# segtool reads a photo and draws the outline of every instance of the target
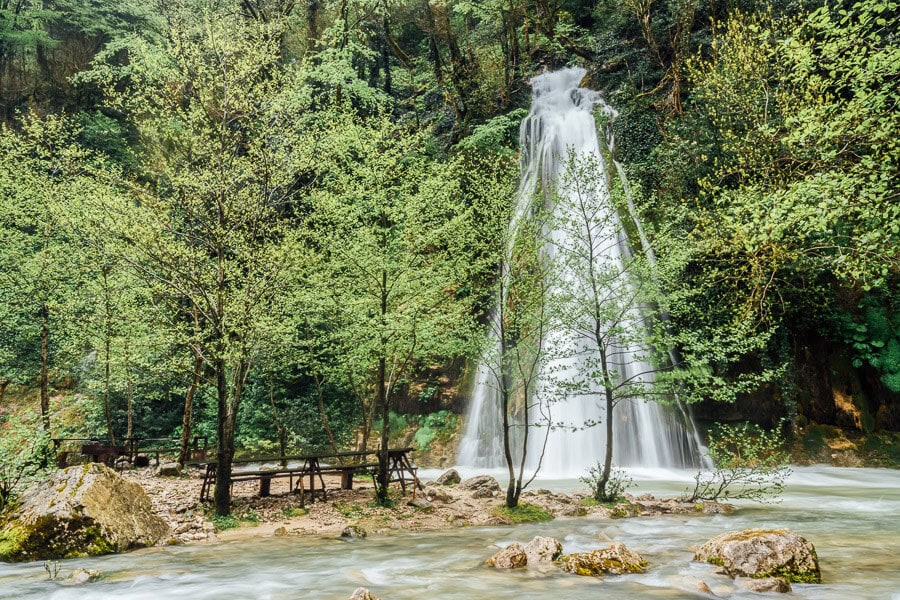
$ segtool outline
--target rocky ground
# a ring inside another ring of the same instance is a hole
[[[398,489],[391,489],[392,507],[380,507],[374,501],[374,488],[371,481],[356,481],[353,490],[341,490],[338,478],[326,478],[328,501],[304,502],[299,494],[290,492],[287,479],[272,481],[271,497],[259,498],[257,482],[238,483],[234,485],[233,515],[236,520],[226,521],[212,518],[211,507],[198,501],[202,479],[200,473],[191,471],[179,476],[160,477],[155,468],[123,471],[123,476],[142,485],[149,495],[154,511],[170,524],[173,534],[170,543],[183,543],[251,536],[280,535],[364,536],[385,534],[395,530],[417,531],[446,529],[465,526],[492,525],[510,523],[510,519],[499,510],[503,506],[504,494],[496,480],[488,476],[478,476],[460,482],[452,475],[445,484],[430,482],[414,494],[408,487],[405,495]],[[717,503],[685,503],[675,499],[657,499],[647,495],[637,497],[627,496],[626,501],[611,505],[597,505],[587,500],[587,494],[566,494],[538,489],[522,493],[522,502],[539,506],[555,518],[576,517],[619,518],[670,513],[717,513],[731,511],[731,506]]]

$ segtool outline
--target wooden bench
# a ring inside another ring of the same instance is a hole
[[[231,483],[259,481],[259,497],[265,497],[271,494],[271,480],[278,478],[288,478],[290,491],[299,493],[304,497],[308,494],[313,502],[317,496],[327,501],[327,491],[323,475],[334,474],[341,476],[341,489],[352,489],[354,475],[363,474],[372,476],[374,482],[380,467],[379,463],[371,460],[372,456],[378,457],[378,451],[362,451],[304,455],[238,459],[232,461],[233,468]],[[422,488],[417,479],[417,469],[409,459],[410,448],[389,450],[389,482],[399,482],[405,494],[407,481],[413,482],[414,490]],[[192,463],[205,469],[203,483],[201,487],[200,501],[209,500],[215,481],[218,462]],[[275,468],[241,469],[240,465],[275,463],[283,466]],[[290,462],[297,462],[292,468],[285,465]],[[309,487],[303,484],[308,479]]]
[[[123,440],[128,444],[130,461],[136,466],[149,466],[149,456],[154,456],[158,467],[161,461],[161,454],[179,455],[181,450],[181,440],[174,438],[143,438],[133,437]],[[189,461],[206,461],[208,446],[208,438],[204,436],[194,436],[189,447],[190,452]],[[146,464],[142,465],[138,464],[141,457],[146,457]]]
[[[127,456],[127,447],[118,445],[97,443],[90,443],[81,446],[81,453],[86,456],[90,457],[91,461],[104,464],[108,466],[114,466],[117,458],[121,456]]]

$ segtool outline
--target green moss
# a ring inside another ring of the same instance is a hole
[[[515,524],[550,521],[554,518],[549,512],[537,505],[528,503],[520,503],[516,508],[510,508],[504,505],[493,509],[492,514],[510,524]]]
[[[767,572],[757,574],[753,578],[763,579],[773,577],[781,577],[792,583],[811,584],[821,584],[821,575],[819,571],[801,570],[796,570],[788,568],[782,566]]]
[[[293,507],[286,507],[282,509],[284,516],[289,518],[294,517],[298,517],[306,515],[309,513],[309,510],[305,508]]]
[[[12,560],[16,559],[16,555],[20,553],[23,545],[27,539],[27,532],[24,528],[15,525],[11,525],[0,531],[0,560]]]

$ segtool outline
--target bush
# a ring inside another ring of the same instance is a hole
[[[421,418],[421,425],[415,434],[414,439],[419,450],[427,450],[432,442],[436,439],[446,438],[456,428],[458,420],[456,415],[446,409],[438,412],[427,415]]]
[[[626,490],[633,485],[633,480],[627,475],[623,469],[617,468],[612,468],[609,476],[606,480],[602,477],[603,469],[602,463],[598,462],[596,466],[590,468],[587,476],[580,478],[580,481],[588,485],[591,491],[592,498],[598,503],[605,503],[614,502],[620,499]]]
[[[708,455],[716,466],[713,471],[700,471],[696,474],[694,490],[686,498],[688,502],[744,499],[760,502],[775,502],[783,491],[785,478],[790,474],[788,453],[783,450],[784,440],[780,433],[782,423],[773,431],[766,431],[754,424],[744,423],[737,425],[718,425],[710,434]]]
[[[37,424],[27,425],[17,421],[7,423],[0,439],[0,513],[12,503],[20,492],[33,482],[43,477],[52,463],[49,437]]]

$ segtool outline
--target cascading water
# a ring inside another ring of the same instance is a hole
[[[566,157],[590,158],[610,171],[617,170],[623,176],[619,164],[605,165],[601,151],[603,145],[611,152],[614,140],[609,126],[604,140],[598,137],[594,111],[599,109],[612,119],[616,114],[602,99],[598,93],[578,86],[586,72],[579,68],[569,68],[535,77],[532,81],[532,108],[520,127],[521,175],[510,231],[515,231],[528,212],[537,191],[547,194],[565,175]],[[616,465],[647,467],[695,467],[702,464],[699,439],[689,416],[678,408],[637,399],[625,399],[614,408],[613,460]],[[589,423],[605,422],[605,408],[594,395],[568,394],[552,404],[552,422],[562,426],[532,431],[527,446],[527,466],[531,471],[541,464],[541,475],[551,477],[578,477],[602,459],[605,449],[605,427],[584,427]],[[481,468],[505,467],[502,447],[502,419],[499,395],[490,366],[483,362],[479,365],[458,461],[460,465]],[[639,358],[640,351],[623,343],[616,348],[622,358],[617,365],[621,379],[637,378],[648,384],[652,382],[652,368]],[[618,243],[610,244],[605,259],[620,262],[631,253],[626,235],[618,233]],[[583,340],[564,339],[569,333],[551,330],[544,344],[583,347]],[[628,209],[649,260],[655,262],[629,198]],[[545,369],[565,378],[579,369],[579,365],[561,365],[558,361]],[[609,204],[601,218],[618,224],[616,212]],[[548,232],[555,243],[565,243],[565,232]],[[609,190],[602,184],[603,205],[608,205]],[[629,326],[641,328],[640,318],[632,318]],[[542,373],[537,384],[538,389],[549,377]],[[540,415],[533,413],[530,423],[541,422]],[[553,250],[547,247],[546,255],[552,258]]]

